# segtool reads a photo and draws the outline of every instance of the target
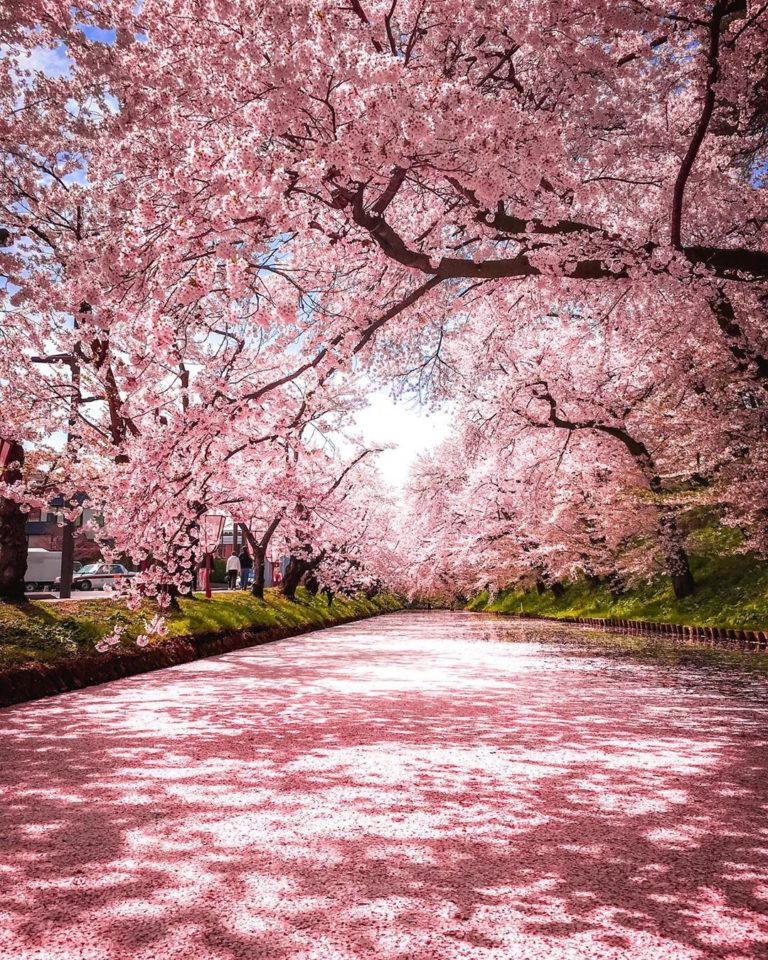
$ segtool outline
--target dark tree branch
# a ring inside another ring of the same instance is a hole
[[[396,195],[405,179],[406,175],[406,169],[395,165],[392,173],[390,181],[386,188],[376,202],[372,205],[372,209],[378,216],[382,216]]]
[[[360,0],[351,0],[351,8],[365,26],[370,27],[371,23],[361,4]],[[374,37],[372,37],[372,42],[375,49],[378,53],[383,53],[383,45]]]
[[[683,208],[686,185],[711,121],[716,98],[715,87],[720,72],[719,55],[721,24],[727,5],[723,0],[717,0],[714,6],[709,27],[709,46],[707,58],[707,73],[702,110],[676,179],[673,194],[670,229],[671,245],[680,251],[682,248],[681,233]]]

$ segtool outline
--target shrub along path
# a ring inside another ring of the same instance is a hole
[[[430,612],[393,614],[5,710],[0,715],[0,955],[22,960],[163,960],[174,956],[209,960],[353,960],[379,957],[388,960],[594,960],[758,960],[768,947],[768,697],[764,678],[603,657],[599,648],[558,644],[573,632],[559,625],[524,624],[466,613]]]

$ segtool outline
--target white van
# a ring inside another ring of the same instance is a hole
[[[49,551],[42,548],[29,548],[27,555],[27,568],[25,576],[25,591],[30,592],[53,588],[56,580],[61,576],[62,551]],[[75,563],[75,570],[80,567],[80,563]]]

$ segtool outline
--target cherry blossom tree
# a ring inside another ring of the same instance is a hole
[[[620,475],[610,494],[645,508],[626,507],[641,528],[655,510],[657,539],[680,596],[694,587],[676,525],[683,489],[698,481],[721,496],[721,508],[757,532],[763,520],[768,278],[764,189],[768,138],[768,10],[757,1],[700,0],[501,4],[371,0],[265,3],[261,0],[20,1],[0,28],[11,55],[2,74],[3,164],[0,268],[4,274],[4,336],[11,349],[0,370],[1,399],[16,409],[1,433],[11,442],[42,448],[56,430],[66,437],[67,495],[79,488],[112,505],[109,538],[155,560],[155,578],[183,590],[198,550],[196,526],[205,511],[232,501],[265,520],[257,547],[276,521],[305,563],[353,549],[302,516],[310,500],[290,462],[307,460],[306,426],[343,378],[364,365],[372,376],[425,390],[437,400],[455,391],[476,417],[473,431],[462,416],[453,461],[467,460],[508,498],[502,477],[511,440],[529,450],[520,477],[543,478],[536,522],[500,504],[503,524],[524,524],[504,559],[486,536],[481,550],[506,570],[526,563],[552,584],[591,543],[587,562],[601,570],[616,548],[593,458]],[[451,581],[474,524],[486,534],[484,516],[468,508],[480,479],[462,469],[431,499],[451,534],[422,561]],[[235,466],[251,455],[263,492],[240,496]],[[10,514],[32,496],[15,473],[0,490]],[[67,60],[59,76],[23,68],[54,53]],[[559,472],[542,472],[557,444],[567,445]],[[557,541],[558,524],[544,516],[551,504],[570,532]],[[291,495],[271,496],[281,476]],[[574,330],[590,328],[581,348]]]
[[[765,74],[766,18],[762,7],[732,0],[658,6],[631,0],[619,5],[593,0],[569,11],[554,3],[435,6],[416,0],[369,4],[291,3],[277,17],[272,6],[255,0],[226,4],[148,0],[139,7],[127,2],[78,5],[74,18],[113,37],[111,44],[80,40],[70,86],[78,102],[91,95],[96,76],[117,106],[104,118],[104,141],[91,157],[94,181],[107,193],[113,242],[88,253],[111,261],[104,274],[148,303],[163,302],[171,276],[181,297],[210,282],[204,267],[214,247],[229,258],[229,282],[243,286],[257,276],[280,275],[314,296],[319,365],[329,361],[329,349],[346,355],[379,329],[442,287],[458,298],[469,284],[490,284],[503,302],[510,283],[582,297],[629,280],[638,294],[651,289],[660,303],[665,288],[719,311],[726,348],[740,350],[759,378],[763,353],[747,322],[728,321],[744,286],[764,288],[768,266],[759,182],[765,150],[765,96],[756,80]]]
[[[706,506],[722,517],[737,512],[755,491],[754,466],[765,461],[765,416],[751,392],[753,381],[733,358],[717,350],[718,326],[710,315],[708,326],[682,308],[674,330],[646,316],[629,339],[618,312],[646,310],[647,303],[613,304],[613,322],[570,304],[544,315],[540,305],[519,305],[512,323],[500,318],[494,326],[479,324],[461,352],[441,347],[441,364],[453,371],[453,389],[462,391],[457,440],[440,451],[440,462],[420,467],[412,494],[419,517],[430,511],[429,531],[421,533],[440,569],[451,569],[461,591],[527,578],[558,591],[560,580],[578,573],[607,578],[617,590],[625,579],[654,571],[658,554],[679,598],[695,589],[679,523]],[[748,526],[753,547],[765,536],[765,526],[753,513]],[[473,569],[476,583],[453,567]],[[455,539],[459,534],[472,559],[468,560]]]

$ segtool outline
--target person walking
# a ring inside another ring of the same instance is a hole
[[[239,561],[241,573],[240,578],[242,590],[247,590],[252,575],[253,565],[253,559],[248,550],[247,546],[244,546],[239,556]]]
[[[236,588],[238,577],[241,571],[241,566],[239,558],[237,554],[233,553],[227,560],[226,566],[226,570],[228,585],[228,589],[232,590]]]

